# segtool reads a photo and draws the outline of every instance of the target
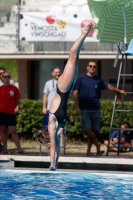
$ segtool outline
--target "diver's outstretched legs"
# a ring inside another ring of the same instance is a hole
[[[56,140],[58,127],[58,123],[54,115],[50,113],[49,116],[48,131],[49,131],[50,139],[50,164],[51,162],[50,167],[49,169],[53,171],[56,170],[56,157],[55,159],[56,155],[55,156],[56,152]]]
[[[79,38],[77,39],[73,45],[70,50],[69,57],[68,61],[64,69],[63,74],[59,77],[58,82],[58,88],[61,90],[59,91],[65,92],[70,88],[71,84],[75,82],[78,74],[78,64],[79,54],[83,43],[91,27],[91,23],[87,23],[81,30],[81,34]]]
[[[58,123],[54,115],[50,113],[49,116],[49,122],[48,127],[50,138],[50,163],[51,161],[50,169],[51,171],[55,171],[57,167],[58,163],[58,161],[60,154],[60,135],[62,134],[63,130],[63,128],[58,127]]]
[[[64,69],[63,74],[59,77],[58,82],[58,87],[61,92],[67,92],[71,86],[76,80],[78,72],[78,65],[79,53],[83,43],[90,29],[91,25],[90,23],[87,23],[84,28],[81,29],[81,34],[80,36],[73,45],[70,50],[69,57],[68,61]],[[56,150],[57,146],[56,142],[57,136],[57,132],[59,128],[59,125],[57,120],[54,114],[50,114],[55,112],[58,108],[61,102],[61,99],[57,92],[53,99],[50,107],[50,111],[49,120],[48,129],[50,136],[50,161],[51,163],[50,170],[55,170],[58,163],[59,153],[60,150],[57,151],[57,158],[55,155]]]

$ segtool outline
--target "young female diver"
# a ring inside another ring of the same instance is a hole
[[[67,114],[67,102],[69,95],[70,92],[76,80],[78,73],[78,65],[79,53],[83,43],[91,27],[91,23],[88,22],[81,30],[81,34],[80,36],[73,45],[70,50],[69,57],[69,58],[65,67],[63,73],[59,78],[57,84],[57,92],[51,103],[49,114],[49,118],[48,129],[50,137],[50,162],[51,164],[49,168],[51,171],[55,171],[57,167],[60,153],[60,134],[62,133],[63,129],[62,127],[66,120]]]

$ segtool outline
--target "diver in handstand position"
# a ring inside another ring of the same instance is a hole
[[[81,34],[80,36],[73,45],[70,50],[69,57],[69,58],[65,67],[63,73],[59,78],[57,84],[57,92],[53,99],[51,103],[49,114],[49,119],[48,128],[50,139],[50,163],[51,163],[49,168],[51,171],[55,171],[57,167],[60,153],[60,135],[63,131],[63,126],[66,120],[67,114],[67,103],[69,95],[70,92],[77,78],[78,72],[78,65],[79,53],[83,43],[91,27],[91,23],[87,23],[81,30]]]

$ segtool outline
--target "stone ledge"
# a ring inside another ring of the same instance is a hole
[[[77,170],[97,170],[112,171],[116,171],[133,172],[133,159],[127,158],[123,158],[115,157],[117,158],[103,157],[92,157],[94,158],[88,157],[69,157],[61,156],[59,160],[58,167],[58,169]],[[15,156],[11,155],[6,157],[14,162],[14,167],[29,168],[49,168],[50,162],[50,157],[48,156]]]

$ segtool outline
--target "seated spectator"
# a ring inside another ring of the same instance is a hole
[[[120,131],[120,148],[119,150],[121,151],[125,150],[124,151],[129,147],[129,138],[126,130],[116,130],[117,131],[115,131],[111,134],[110,141],[109,145],[110,149],[116,152],[118,151],[119,136],[119,131]],[[121,128],[130,128],[130,127],[129,123],[123,123],[121,126]],[[108,145],[108,140],[105,140],[104,143],[107,147]]]
[[[131,132],[130,137],[130,144],[129,151],[133,151],[133,132]]]

